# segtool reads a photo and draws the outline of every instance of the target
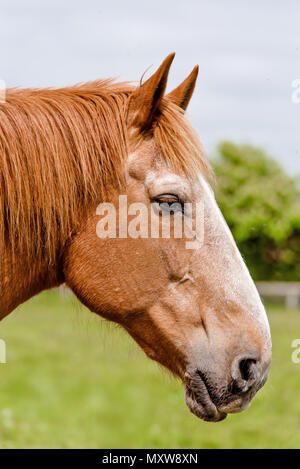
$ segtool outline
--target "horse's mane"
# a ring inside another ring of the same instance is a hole
[[[135,88],[127,83],[115,83],[110,79],[59,89],[12,89],[7,91],[6,102],[0,104],[0,246],[6,245],[14,250],[20,246],[30,255],[48,254],[52,259],[58,247],[69,236],[79,215],[90,204],[105,199],[107,188],[122,185],[123,165],[131,145],[138,145],[139,136],[134,143],[129,141],[127,125],[127,115],[129,98]],[[196,135],[179,108],[164,98],[160,110],[161,114],[154,127],[153,134],[166,159],[174,168],[194,176],[200,171],[209,177],[210,169]]]

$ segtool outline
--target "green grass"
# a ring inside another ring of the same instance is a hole
[[[2,322],[0,326],[0,337],[7,342],[7,364],[0,364],[0,448],[212,448],[300,448],[300,366],[291,362],[291,341],[300,337],[300,311],[289,312],[279,307],[269,308],[269,316],[272,328],[274,355],[269,381],[259,393],[248,410],[242,414],[232,415],[218,424],[206,423],[192,416],[185,405],[183,386],[148,359],[122,330],[101,320],[81,307],[74,298],[60,299],[55,292],[47,292],[29,301]]]

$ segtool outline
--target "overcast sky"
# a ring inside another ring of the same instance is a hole
[[[151,66],[150,74],[167,54],[173,51],[177,54],[172,66],[168,88],[174,87],[189,73],[196,63],[200,66],[198,84],[189,108],[190,119],[197,129],[207,151],[211,155],[219,141],[225,138],[240,142],[249,142],[263,147],[280,161],[291,173],[300,172],[300,104],[292,104],[292,81],[300,77],[300,2],[296,0],[277,1],[265,0],[187,0],[183,1],[169,0],[83,0],[0,0],[0,78],[5,80],[7,86],[62,86],[78,82],[113,76],[128,80],[138,80],[147,67]]]

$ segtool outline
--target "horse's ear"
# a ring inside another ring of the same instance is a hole
[[[175,89],[166,96],[178,106],[184,110],[186,110],[193,93],[195,86],[198,74],[199,67],[197,64],[194,68],[188,77]]]
[[[154,74],[134,91],[130,101],[129,112],[130,125],[140,128],[141,130],[150,129],[154,120],[155,114],[158,109],[161,99],[164,94],[166,87],[169,69],[176,53],[172,53],[166,57],[166,58]]]

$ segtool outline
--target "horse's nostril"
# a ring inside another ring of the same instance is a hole
[[[237,357],[234,361],[232,367],[232,382],[231,391],[235,394],[241,392],[245,392],[249,390],[255,383],[259,377],[259,361],[255,358],[248,358],[244,356],[242,357]]]
[[[242,359],[239,364],[240,373],[243,380],[248,381],[253,378],[255,374],[256,364],[257,361],[254,359]]]

